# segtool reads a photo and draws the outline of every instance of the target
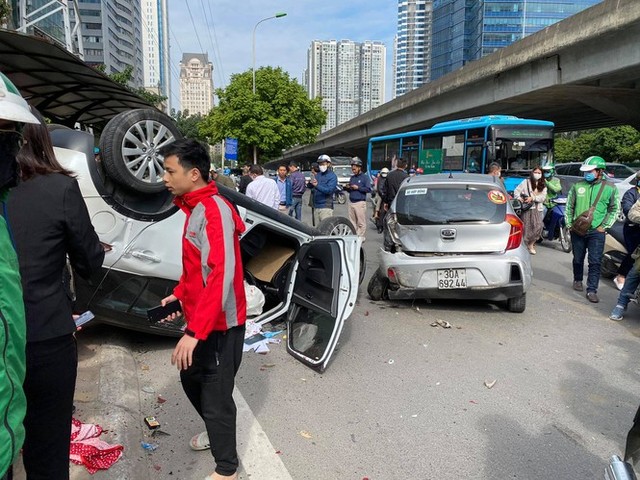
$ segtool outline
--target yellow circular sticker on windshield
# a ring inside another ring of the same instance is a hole
[[[495,204],[505,204],[507,200],[505,194],[502,192],[498,190],[492,190],[488,192],[488,197],[491,202]]]

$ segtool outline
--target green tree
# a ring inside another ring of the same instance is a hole
[[[11,6],[8,0],[0,0],[0,26],[4,25],[4,24],[8,23],[11,13]]]
[[[593,130],[587,130],[579,132],[567,132],[556,135],[554,148],[556,163],[562,163],[572,161],[581,161],[594,154],[602,157],[608,162],[617,162],[628,163],[640,159],[640,132],[630,126],[620,126],[618,127],[604,128]]]
[[[118,72],[108,75],[113,81],[125,87],[135,94],[141,97],[149,103],[157,107],[168,98],[165,96],[150,92],[144,88],[134,88],[129,85],[133,77],[133,66],[127,66],[122,72]],[[105,69],[105,65],[101,65],[96,68],[104,73]]]
[[[216,94],[219,99],[219,105],[209,113],[201,124],[201,133],[207,136],[214,143],[226,137],[239,138],[239,158],[252,159],[252,147],[256,144],[261,161],[281,157],[282,150],[303,143],[309,143],[314,141],[326,119],[326,112],[321,108],[321,98],[310,100],[301,85],[280,68],[264,67],[256,70],[256,94],[252,94],[252,74],[251,70],[232,76],[230,83],[226,89],[217,89]]]
[[[178,129],[184,137],[197,139],[206,143],[211,143],[207,137],[200,132],[200,125],[202,122],[204,117],[199,114],[190,115],[188,110],[178,111],[171,109],[171,115]]]

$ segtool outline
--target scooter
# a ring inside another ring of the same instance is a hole
[[[609,229],[605,238],[605,244],[604,253],[601,265],[601,275],[606,278],[613,278],[617,273],[620,265],[628,253],[625,246],[623,229],[624,225],[624,221],[616,221],[613,226]]]
[[[565,196],[557,196],[552,202],[552,207],[547,210],[543,222],[543,227],[542,238],[552,241],[558,239],[564,252],[570,252],[572,248],[570,232],[566,225],[564,216],[567,199]]]
[[[333,194],[333,201],[336,202],[341,205],[346,203],[347,197],[347,193],[344,189],[339,183],[336,187],[336,189]]]

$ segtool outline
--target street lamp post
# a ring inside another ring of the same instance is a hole
[[[283,12],[279,12],[274,15],[263,19],[257,22],[254,27],[253,31],[252,40],[252,91],[255,96],[256,92],[256,74],[255,72],[256,44],[255,40],[256,36],[256,30],[259,24],[265,21],[272,19],[280,18],[286,16],[287,14]],[[254,143],[253,150],[253,163],[257,165],[257,147]]]

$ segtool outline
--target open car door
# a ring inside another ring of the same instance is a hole
[[[321,372],[325,370],[338,341],[344,322],[354,309],[358,291],[360,239],[356,235],[345,237],[316,237],[308,243],[302,245],[298,252],[296,268],[292,280],[292,291],[287,321],[287,349],[290,354],[305,364]]]

